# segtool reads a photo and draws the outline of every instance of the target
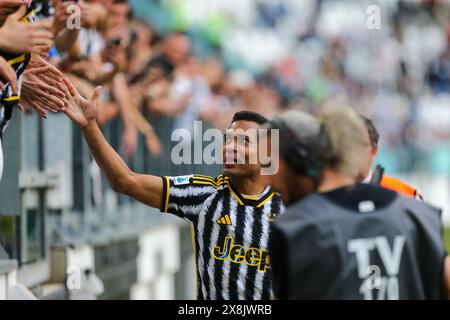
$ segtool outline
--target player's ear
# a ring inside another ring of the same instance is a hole
[[[372,147],[372,154],[373,156],[377,155],[378,151],[378,147],[376,146],[374,147]]]

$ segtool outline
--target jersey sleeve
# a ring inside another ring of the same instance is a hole
[[[163,189],[162,204],[160,210],[165,213],[169,213],[188,220],[193,221],[201,212],[206,200],[217,191],[217,180],[211,177],[196,175],[188,175],[186,176],[166,176],[162,177],[163,183]]]

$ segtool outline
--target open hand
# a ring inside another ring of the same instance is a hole
[[[47,111],[54,112],[59,112],[65,105],[63,99],[65,97],[65,93],[58,86],[58,82],[62,82],[62,74],[55,73],[50,66],[46,66],[42,67],[28,69],[24,72],[22,96],[21,102],[22,106],[28,109],[33,108],[41,117],[45,117]]]
[[[3,25],[0,29],[0,49],[14,53],[42,53],[52,46],[53,42],[53,34],[51,31],[51,20],[44,20],[31,23],[26,23],[20,22],[21,18],[26,14],[27,9],[26,5],[22,5],[17,11],[7,17]]]
[[[78,92],[72,83],[65,77],[63,79],[63,83],[59,85],[60,89],[64,91],[66,97],[63,99],[65,106],[61,111],[65,113],[69,118],[82,128],[88,125],[91,121],[95,121],[95,118],[98,110],[99,98],[101,93],[102,87],[98,87],[96,88],[92,97],[90,100],[83,98]]]

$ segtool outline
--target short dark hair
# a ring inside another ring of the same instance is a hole
[[[262,125],[268,122],[269,121],[267,118],[260,114],[256,112],[250,111],[239,111],[234,114],[232,122],[233,123],[237,121],[249,121],[254,122],[260,125]]]
[[[360,115],[365,124],[368,131],[371,145],[373,148],[377,148],[378,147],[379,137],[379,133],[371,119],[363,115]]]

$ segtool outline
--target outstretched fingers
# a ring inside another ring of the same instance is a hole
[[[72,95],[68,87],[67,88],[66,79],[64,76],[62,79],[62,82],[59,82],[56,84],[59,89],[65,94],[65,98],[68,99],[69,99],[73,96]]]
[[[78,93],[75,87],[70,81],[67,77],[63,76],[63,80],[66,88],[65,94],[66,92],[66,96],[70,97],[74,97],[77,96]]]

